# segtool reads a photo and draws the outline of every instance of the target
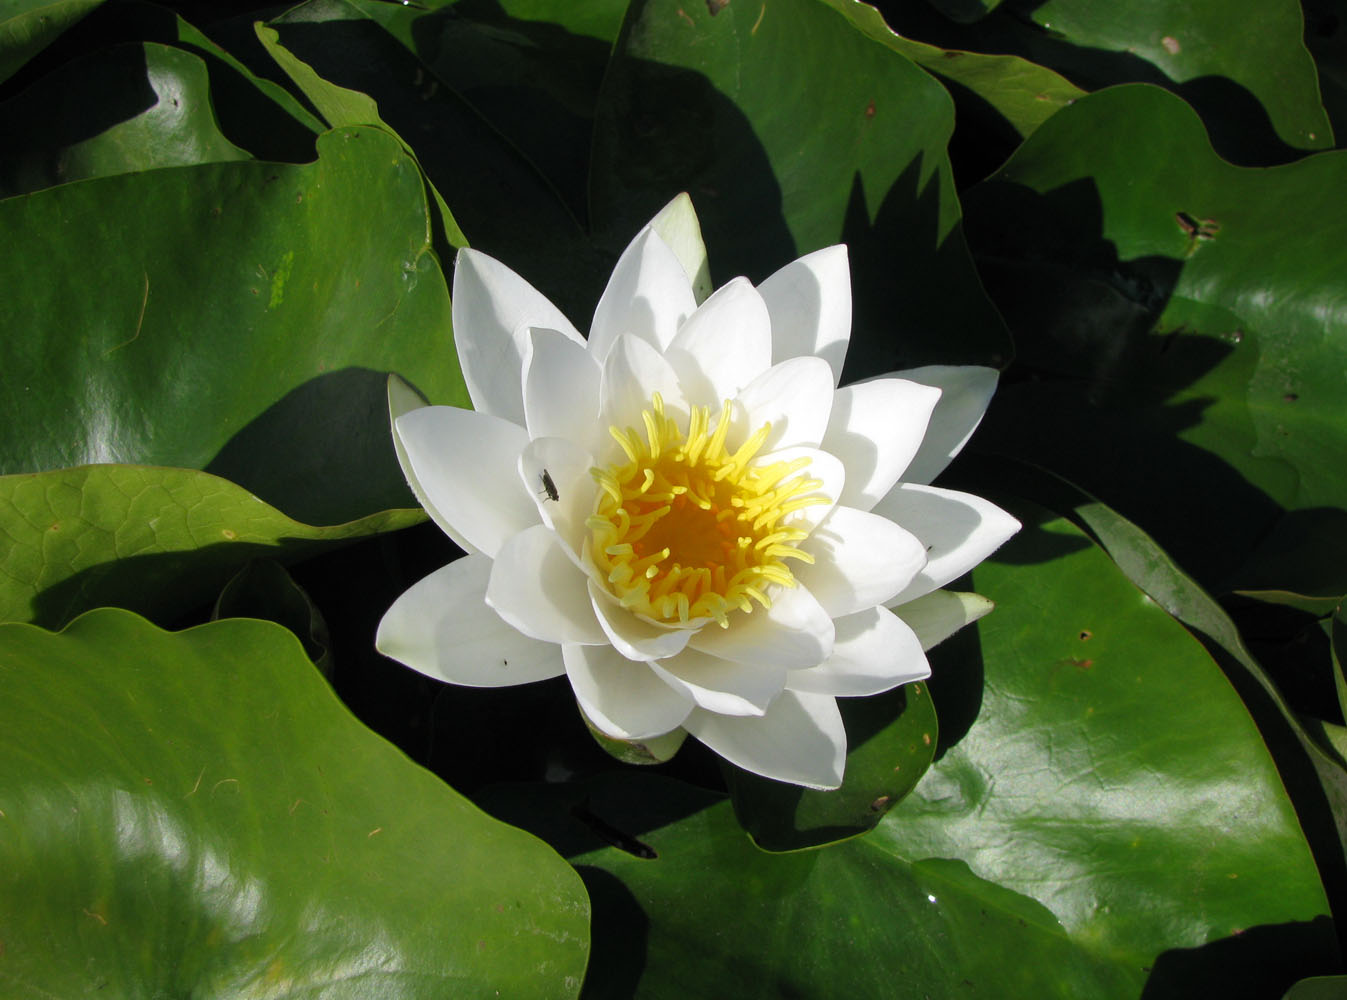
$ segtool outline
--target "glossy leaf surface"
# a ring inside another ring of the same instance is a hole
[[[903,34],[943,46],[1017,55],[1058,72],[1089,92],[1132,81],[1155,84],[1176,93],[1198,110],[1223,154],[1236,162],[1259,165],[1294,160],[1303,151],[1333,148],[1333,130],[1320,99],[1318,73],[1302,38],[1304,25],[1299,0],[1146,0],[1121,5],[1085,0],[1011,0],[974,25],[954,25],[924,3],[880,2],[891,24]]]
[[[62,183],[154,168],[247,159],[249,155],[221,135],[211,106],[208,70],[201,59],[190,53],[159,44],[117,46],[77,61],[0,106],[0,131],[11,138],[0,155],[0,196],[7,197]],[[110,91],[118,94],[117,101],[106,99]]]
[[[97,465],[0,478],[0,621],[29,621],[56,628],[84,611],[100,605],[117,605],[166,620],[211,600],[229,578],[252,559],[266,557],[293,560],[373,534],[409,526],[426,519],[421,509],[394,509],[341,525],[318,528],[294,521],[227,480],[194,470],[135,466]]]
[[[604,83],[596,124],[591,186],[593,226],[618,247],[680,189],[689,191],[697,208],[717,285],[740,273],[758,282],[799,254],[846,241],[852,267],[855,330],[847,365],[852,378],[927,361],[1001,363],[1010,355],[1002,324],[983,294],[966,252],[945,148],[953,128],[953,107],[944,89],[905,57],[862,33],[840,13],[815,0],[790,0],[769,4],[688,4],[673,0],[651,0],[631,4]],[[957,342],[943,333],[959,329]]]
[[[0,202],[0,227],[24,243],[25,253],[0,256],[0,276],[9,292],[7,330],[0,356],[11,389],[1,402],[0,469],[21,473],[98,461],[206,468],[241,484],[292,516],[314,523],[337,523],[412,502],[389,444],[385,373],[398,370],[436,402],[467,402],[453,353],[446,282],[430,246],[430,224],[420,172],[392,137],[369,129],[343,129],[321,137],[317,163],[303,166],[246,162],[189,167],[96,179]]]
[[[587,993],[593,996],[669,997],[723,991],[760,998],[785,995],[950,996],[969,988],[1004,997],[1183,997],[1195,983],[1273,996],[1310,970],[1332,971],[1337,952],[1315,867],[1268,753],[1242,704],[1200,643],[1128,581],[1076,528],[1024,507],[1025,531],[974,573],[974,586],[999,604],[990,617],[932,652],[936,698],[942,706],[942,753],[915,791],[865,836],[820,851],[778,855],[756,853],[737,831],[727,802],[637,774],[580,789],[548,791],[556,811],[544,834],[580,867],[595,905],[595,947]],[[522,824],[543,793],[500,790],[486,801],[495,814]]]
[[[1318,597],[1347,591],[1347,411],[1347,304],[1337,277],[1347,262],[1338,193],[1347,188],[1347,155],[1332,152],[1268,170],[1237,169],[1214,154],[1195,115],[1182,101],[1156,88],[1132,85],[1095,94],[1064,110],[1035,132],[1003,169],[966,197],[969,231],[990,288],[1016,334],[1021,376],[1003,381],[984,441],[1071,478],[1152,532],[1166,549],[1210,586],[1293,590]]]
[[[178,633],[164,633],[128,612],[101,609],[56,635],[25,625],[0,626],[0,713],[6,738],[0,746],[0,900],[7,915],[0,981],[10,996],[269,995],[279,997],[439,998],[448,995],[576,995],[586,961],[588,907],[576,875],[544,845],[487,817],[349,716],[287,631],[269,623],[233,619]]]

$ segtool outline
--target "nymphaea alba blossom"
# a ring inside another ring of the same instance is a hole
[[[429,515],[468,554],[411,587],[383,617],[376,640],[380,651],[433,678],[471,686],[511,685],[566,675],[590,728],[619,742],[667,749],[688,732],[730,762],[767,777],[815,788],[835,788],[842,780],[847,738],[835,698],[875,694],[929,675],[924,650],[991,608],[985,599],[938,589],[979,563],[1020,527],[1009,515],[978,497],[926,485],[957,453],[981,419],[997,379],[990,368],[929,367],[838,388],[852,317],[846,247],[828,247],[789,264],[757,286],[739,277],[708,296],[706,253],[689,199],[683,194],[636,236],[617,262],[585,338],[543,295],[497,260],[467,248],[457,255],[451,304],[455,341],[474,411],[423,403],[396,379],[389,386],[395,444],[405,475]]]

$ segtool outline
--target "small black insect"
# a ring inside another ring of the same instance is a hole
[[[541,476],[543,491],[546,500],[559,501],[559,494],[557,488],[548,471],[543,469]]]

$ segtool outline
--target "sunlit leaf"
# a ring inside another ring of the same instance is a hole
[[[351,718],[287,631],[264,621],[225,620],[181,633],[162,632],[128,612],[100,609],[55,635],[27,625],[0,626],[0,730],[0,907],[6,915],[0,982],[10,996],[220,996],[441,998],[448,995],[575,996],[586,962],[588,905],[576,874],[541,843],[493,821]]]

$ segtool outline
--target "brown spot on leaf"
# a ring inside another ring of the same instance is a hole
[[[867,105],[864,114],[866,119],[869,120],[874,118],[876,114],[876,106],[875,102],[872,98]]]
[[[869,807],[871,811],[876,812],[882,811],[888,807],[892,801],[891,797],[887,795],[881,795],[871,802]]]
[[[1182,50],[1179,42],[1175,37],[1166,35],[1161,40],[1161,45],[1169,55],[1176,55]]]
[[[706,4],[709,14],[714,17],[722,10],[729,5],[730,0],[706,0]]]

